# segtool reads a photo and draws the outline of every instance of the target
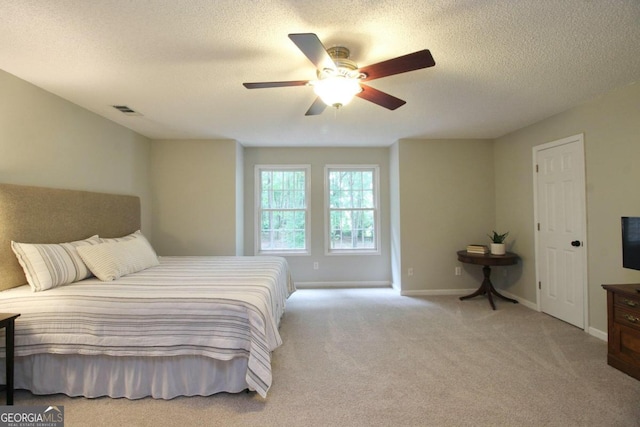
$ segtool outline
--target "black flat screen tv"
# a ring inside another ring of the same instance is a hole
[[[631,269],[640,270],[640,217],[621,217],[622,235],[622,243],[623,267]]]

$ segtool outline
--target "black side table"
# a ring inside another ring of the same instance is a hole
[[[0,313],[0,329],[5,327],[5,333],[6,343],[5,347],[6,361],[6,405],[13,405],[14,379],[14,346],[15,324],[15,319],[21,315],[19,314],[5,313]]]

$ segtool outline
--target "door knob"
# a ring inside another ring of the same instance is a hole
[[[581,242],[579,240],[575,240],[571,242],[571,245],[575,247],[579,247],[581,246]]]

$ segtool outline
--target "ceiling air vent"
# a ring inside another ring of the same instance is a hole
[[[114,108],[126,115],[131,116],[142,116],[142,114],[136,111],[125,105],[113,105],[113,109]]]

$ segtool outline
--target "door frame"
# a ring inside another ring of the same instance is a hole
[[[579,153],[582,158],[582,170],[584,186],[582,189],[582,211],[583,213],[582,224],[580,232],[583,237],[582,241],[583,243],[581,252],[583,287],[583,328],[587,333],[589,329],[589,307],[587,251],[588,250],[587,221],[586,180],[586,167],[584,145],[584,133],[579,134],[546,143],[533,147],[532,152],[533,152],[532,161],[533,165],[532,172],[533,177],[534,233],[534,250],[535,268],[536,300],[537,310],[541,313],[541,297],[539,265],[538,255],[539,251],[539,240],[537,226],[539,221],[538,200],[538,183],[536,167],[537,165],[537,158],[540,151],[572,143],[578,143]]]

